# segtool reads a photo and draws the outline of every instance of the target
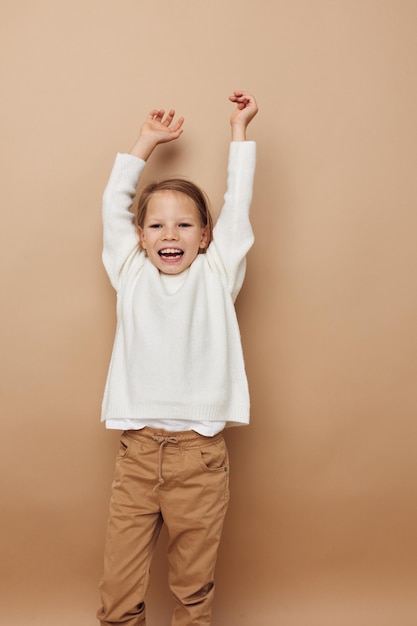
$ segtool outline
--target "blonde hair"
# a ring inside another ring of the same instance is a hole
[[[212,239],[213,223],[212,217],[210,211],[210,204],[207,196],[205,192],[195,184],[186,179],[174,177],[157,182],[150,183],[141,193],[135,213],[135,226],[143,228],[146,216],[147,208],[150,200],[153,195],[160,191],[170,191],[183,194],[187,196],[193,201],[198,213],[202,226],[207,228],[208,237],[207,238],[207,247],[201,248],[199,252],[204,253]]]

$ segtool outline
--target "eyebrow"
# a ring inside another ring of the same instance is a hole
[[[188,221],[192,221],[197,222],[198,220],[197,218],[189,215],[187,216],[182,216],[178,218],[175,218],[175,221],[179,222]],[[158,222],[163,221],[166,219],[164,217],[160,217],[154,216],[156,217],[150,217],[146,218],[146,221],[153,222]]]

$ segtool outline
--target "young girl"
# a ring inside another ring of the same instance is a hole
[[[169,586],[177,602],[171,626],[210,625],[214,585],[214,568],[229,496],[229,458],[221,431],[227,426],[249,423],[249,396],[234,302],[244,279],[246,255],[254,240],[248,217],[255,165],[255,142],[246,141],[246,127],[257,112],[255,97],[237,90],[229,99],[237,105],[231,117],[232,142],[230,146],[227,188],[223,209],[214,229],[204,193],[191,182],[177,177],[147,186],[140,198],[134,225],[130,211],[139,178],[155,146],[178,139],[183,131],[183,117],[174,123],[175,111],[153,110],[144,124],[130,154],[118,154],[103,199],[104,241],[103,262],[117,294],[117,329],[103,402],[103,418],[108,428],[123,429],[115,468],[106,541],[104,574],[100,585],[102,606],[97,615],[102,625],[145,626],[145,597],[152,554],[162,523],[168,527]]]

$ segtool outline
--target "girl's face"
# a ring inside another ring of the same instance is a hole
[[[207,247],[208,237],[208,229],[202,225],[198,211],[192,199],[184,193],[164,190],[154,193],[148,203],[143,227],[138,227],[141,246],[146,253],[150,261],[162,272],[166,274],[179,274],[190,266],[201,249]]]

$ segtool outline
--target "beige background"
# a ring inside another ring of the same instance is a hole
[[[114,296],[101,265],[100,199],[116,151],[128,150],[149,108],[174,106],[187,120],[179,146],[153,156],[147,176],[184,173],[205,187],[218,211],[224,189],[231,106],[226,97],[235,87],[255,92],[261,109],[250,130],[259,154],[253,212],[257,243],[250,255],[247,281],[237,304],[252,395],[252,426],[227,432],[232,461],[232,500],[218,566],[215,626],[413,626],[417,625],[416,370],[416,278],[417,2],[410,0],[180,0],[176,2],[29,0],[1,5],[2,90],[1,103],[1,266],[2,277],[1,376],[1,622],[10,626],[89,626],[95,623],[105,523],[117,434],[107,432],[99,422],[99,409],[114,332]],[[171,601],[165,585],[164,536],[154,562],[149,602],[149,626],[168,625]]]

